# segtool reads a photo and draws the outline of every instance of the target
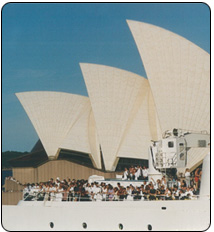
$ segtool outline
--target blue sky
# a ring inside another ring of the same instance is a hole
[[[136,20],[153,24],[172,31],[188,39],[210,53],[210,11],[207,5],[200,3],[132,3],[119,3],[115,4],[105,3],[66,3],[62,4],[56,3],[47,4],[31,3],[11,3],[4,6],[2,10],[2,151],[12,150],[21,151],[30,151],[36,142],[38,137],[28,117],[15,95],[16,92],[33,91],[60,91],[88,96],[79,65],[80,62],[103,64],[127,70],[143,76],[146,76],[137,48],[127,24],[126,19]]]

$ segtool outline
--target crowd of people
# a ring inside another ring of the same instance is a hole
[[[136,182],[134,187],[133,183],[127,186],[123,186],[123,181],[117,183],[117,187],[104,181],[102,182],[94,182],[90,183],[86,180],[66,179],[60,180],[60,178],[52,179],[48,180],[50,181],[24,185],[23,194],[24,200],[29,201],[33,200],[42,201],[107,201],[146,200],[183,200],[196,199],[199,194],[199,182],[192,181],[189,174],[189,169],[186,170],[184,179],[177,178],[175,181],[168,181],[166,177],[164,176],[160,179],[148,181],[148,175],[145,171],[141,178],[137,173],[139,169],[149,171],[145,168],[136,167],[134,172],[132,171],[133,167],[125,170],[123,177],[129,179],[133,178],[132,173],[135,173],[134,181],[136,177],[142,179],[142,181]],[[200,179],[201,171],[197,170],[198,175],[198,180]],[[125,176],[130,170],[130,175]]]
[[[67,178],[62,180],[58,177],[54,180],[53,178],[45,182],[24,184],[23,189],[23,199],[27,201],[37,200],[38,201],[104,201],[143,200],[178,200],[195,199],[199,194],[202,171],[199,167],[193,172],[191,174],[190,169],[187,168],[181,179],[177,176],[173,179],[164,176],[160,179],[155,180],[151,177],[148,181],[148,168],[139,166],[130,166],[129,168],[125,168],[121,181],[118,180],[117,185],[113,185],[111,181],[107,182],[107,181],[92,182],[92,183],[87,180],[79,180]],[[13,177],[7,177],[7,179],[15,182],[18,184],[22,184]],[[131,181],[131,184],[127,185],[127,181]]]
[[[144,165],[142,169],[142,166],[138,166],[136,167],[132,166],[129,168],[125,168],[125,170],[123,174],[123,180],[146,180],[147,182],[148,178],[148,168],[145,166]]]

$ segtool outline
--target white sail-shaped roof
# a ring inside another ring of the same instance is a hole
[[[137,136],[137,129],[134,133],[132,127],[133,121],[145,96],[144,95],[148,94],[148,81],[144,78],[136,74],[119,69],[102,65],[88,64],[80,64],[85,81],[92,107],[95,119],[99,142],[100,142],[106,170],[114,170],[116,166],[117,157],[131,157],[126,153],[120,152],[120,148],[128,146],[133,148],[134,146],[135,138],[128,142],[124,142],[130,127],[135,136]],[[149,127],[145,127],[143,134],[146,136],[146,142],[150,135],[147,131]],[[142,149],[138,156],[142,155],[141,158],[144,158]],[[142,138],[142,144],[145,142]],[[137,120],[141,120],[138,116]],[[147,154],[148,147],[147,146],[146,153]]]
[[[60,146],[60,148],[77,151],[83,152],[91,155],[91,158],[93,163],[96,168],[100,168],[101,170],[101,165],[100,152],[94,120],[90,102],[88,98],[88,100],[86,106],[84,110],[79,116],[75,123],[74,124],[70,129],[67,135],[63,141]]]
[[[79,151],[87,153],[90,153],[90,147],[88,139],[88,125],[89,115],[91,110],[91,106],[89,100],[88,102],[85,109],[79,117],[75,122],[74,124],[69,130],[65,138],[62,142],[60,146],[62,148],[67,149],[71,149],[75,151]]]
[[[202,49],[186,39],[178,35],[159,27],[145,23],[127,20],[137,46],[144,65],[154,98],[155,103],[161,127],[162,132],[176,128],[199,131],[204,130],[210,131],[210,55]]]
[[[90,103],[88,98],[86,97],[71,94],[59,92],[42,92],[29,92],[17,93],[16,95],[23,106],[31,121],[49,157],[56,157],[58,150],[72,127],[83,113],[88,109]]]
[[[144,84],[141,86],[141,90],[139,92],[138,98],[136,102],[136,110],[132,112],[134,113],[129,124],[128,122],[126,129],[126,132],[123,139],[118,153],[118,157],[135,158],[144,159],[148,159],[148,150],[152,140],[156,141],[162,138],[159,123],[157,116],[153,98],[149,84],[145,78]]]

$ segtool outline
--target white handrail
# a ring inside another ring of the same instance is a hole
[[[133,194],[131,195],[121,195],[124,196],[123,199],[120,199],[120,195],[119,195],[112,193],[106,193],[88,194],[88,197],[81,196],[81,194],[76,194],[73,192],[69,192],[67,197],[61,196],[62,197],[56,196],[57,191],[51,197],[49,192],[32,192],[27,195],[28,196],[23,197],[23,201],[28,201],[27,199],[29,198],[29,201],[43,201],[45,202],[50,201],[73,201],[71,202],[80,201],[134,201],[143,200],[147,201],[158,200],[197,200],[199,197],[210,198],[210,195],[202,195],[204,196],[198,195],[192,195],[190,198],[186,199],[180,199],[183,197],[179,196],[170,196],[154,194],[142,195]],[[155,197],[155,199],[150,199],[150,196]],[[42,199],[43,200],[39,200],[39,194],[40,195],[42,195],[40,199]],[[188,196],[183,196],[184,198]],[[108,197],[111,196],[110,198]]]

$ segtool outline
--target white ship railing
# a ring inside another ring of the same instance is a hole
[[[198,200],[199,198],[208,199],[210,198],[210,195],[202,195],[204,196],[198,195],[193,195],[188,198],[187,199],[187,196],[180,197],[182,196],[170,196],[154,194],[142,195],[137,195],[131,194],[133,195],[128,195],[122,199],[121,199],[119,195],[113,194],[112,193],[108,194],[99,193],[97,194],[88,195],[88,197],[84,197],[78,194],[72,193],[68,193],[68,196],[60,196],[60,197],[56,195],[58,193],[52,193],[52,195],[48,192],[31,192],[31,193],[23,195],[23,200],[26,201],[67,201],[71,202],[88,201],[155,201],[176,200]],[[151,195],[153,199],[149,199]]]

